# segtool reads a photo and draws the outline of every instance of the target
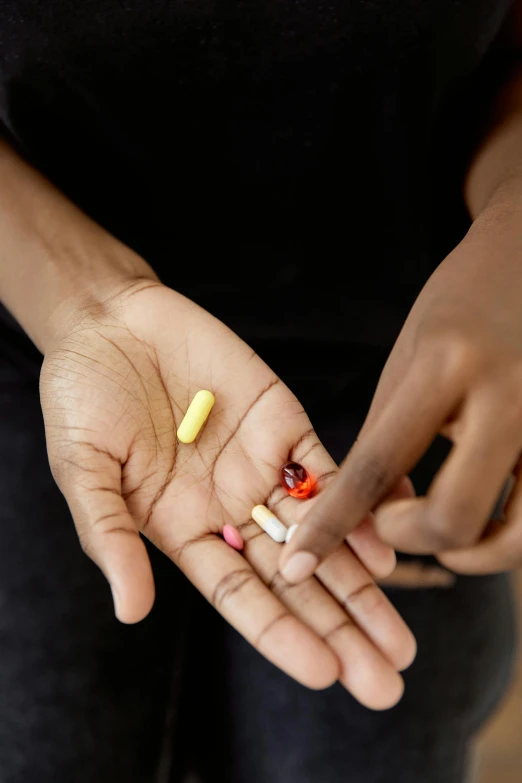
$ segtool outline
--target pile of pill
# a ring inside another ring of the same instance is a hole
[[[182,443],[189,444],[194,442],[209,416],[215,401],[214,395],[209,390],[200,390],[195,395],[177,431],[177,437]],[[304,467],[298,463],[292,461],[284,464],[279,471],[280,483],[293,498],[309,498],[315,490],[315,484]],[[253,509],[251,515],[253,520],[275,541],[279,543],[288,542],[297,528],[297,523],[287,529],[271,510],[263,505],[256,505]],[[225,524],[222,531],[223,537],[228,545],[239,551],[244,548],[244,541],[239,531],[233,525]]]
[[[308,498],[315,492],[315,483],[303,466],[295,462],[287,462],[279,470],[280,483],[292,497],[301,498]],[[298,526],[294,524],[287,529],[284,525],[270,509],[263,505],[257,505],[252,509],[251,517],[274,541],[281,543],[290,541]],[[234,548],[239,550],[243,548],[243,540],[237,529],[230,525],[225,525],[223,529],[223,536],[226,542]]]

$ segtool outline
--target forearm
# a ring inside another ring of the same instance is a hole
[[[84,214],[49,182],[18,156],[10,146],[0,140],[0,299],[19,321],[36,345],[44,352],[60,332],[63,325],[70,320],[79,309],[90,303],[103,303],[109,292],[121,283],[142,277],[154,278],[154,273],[143,260]]]
[[[515,0],[498,42],[497,52],[504,75],[496,95],[489,108],[489,121],[480,143],[472,158],[464,184],[464,195],[472,219],[476,219],[488,206],[494,210],[499,204],[501,209],[514,203],[519,204],[522,198],[522,0]]]
[[[509,194],[522,196],[522,63],[501,91],[492,112],[491,124],[473,158],[466,177],[464,191],[466,202],[471,216],[474,220],[494,200],[501,200]]]

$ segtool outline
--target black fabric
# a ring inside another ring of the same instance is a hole
[[[461,578],[449,590],[390,591],[390,597],[416,633],[420,652],[414,664],[405,674],[406,692],[402,702],[390,712],[372,713],[356,703],[339,685],[320,693],[307,690],[270,665],[220,619],[168,560],[151,548],[158,597],[150,618],[134,627],[121,626],[113,617],[109,587],[95,566],[82,554],[67,507],[53,480],[48,466],[38,394],[38,362],[28,341],[0,308],[0,747],[0,780],[4,783],[182,783],[185,769],[196,769],[205,783],[463,783],[473,736],[503,694],[512,669],[514,645],[512,604],[507,577]],[[384,355],[374,350],[364,351],[364,365],[356,347],[349,365],[353,370],[351,384],[346,373],[345,390],[353,404],[326,416],[327,406],[310,405],[317,430],[334,456],[339,459],[357,432]],[[424,490],[446,449],[441,442],[432,448],[413,477],[420,492]]]
[[[467,101],[475,75],[505,16],[510,0],[191,0],[52,0],[2,0],[0,7],[0,120],[21,151],[92,215],[146,257],[168,283],[210,309],[248,339],[253,336],[390,344],[424,279],[467,228],[459,191],[463,159],[455,161],[455,151],[465,149],[469,130]],[[269,313],[259,311],[268,297]]]
[[[508,8],[507,0],[301,0],[2,0],[0,7],[0,125],[9,140],[90,215],[148,259],[167,283],[205,306],[253,344],[300,397],[327,446],[340,458],[349,446],[362,419],[387,351],[423,282],[468,226],[459,185],[471,128],[469,102],[484,98],[475,81]],[[509,675],[514,644],[507,578],[459,579],[453,590],[395,594],[395,600],[420,640],[419,657],[407,676],[408,690],[399,708],[380,716],[365,711],[338,687],[318,695],[302,689],[270,666],[216,619],[169,563],[153,554],[160,595],[151,618],[135,628],[122,628],[112,619],[108,587],[78,548],[69,514],[48,470],[37,390],[38,359],[17,327],[4,317],[0,345],[0,658],[0,778],[3,783],[161,783],[176,780],[187,759],[202,768],[205,782],[266,783],[462,783],[469,740],[502,693]],[[205,670],[202,654],[209,641],[215,646],[217,667]],[[416,477],[428,481],[436,463]]]

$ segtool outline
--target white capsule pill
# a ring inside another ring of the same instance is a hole
[[[299,524],[295,524],[288,528],[286,532],[285,542],[288,543],[294,534]]]
[[[252,519],[276,542],[281,543],[285,541],[287,530],[285,526],[280,521],[265,505],[256,505],[252,511]]]

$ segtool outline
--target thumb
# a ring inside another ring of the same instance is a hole
[[[100,568],[109,582],[113,597],[116,617],[123,623],[135,623],[147,616],[153,606],[155,590],[151,565],[145,545],[121,495],[121,464],[114,456],[92,444],[84,443],[71,444],[74,452],[66,456],[61,452],[51,463],[53,474],[67,501],[75,523],[82,549]]]

